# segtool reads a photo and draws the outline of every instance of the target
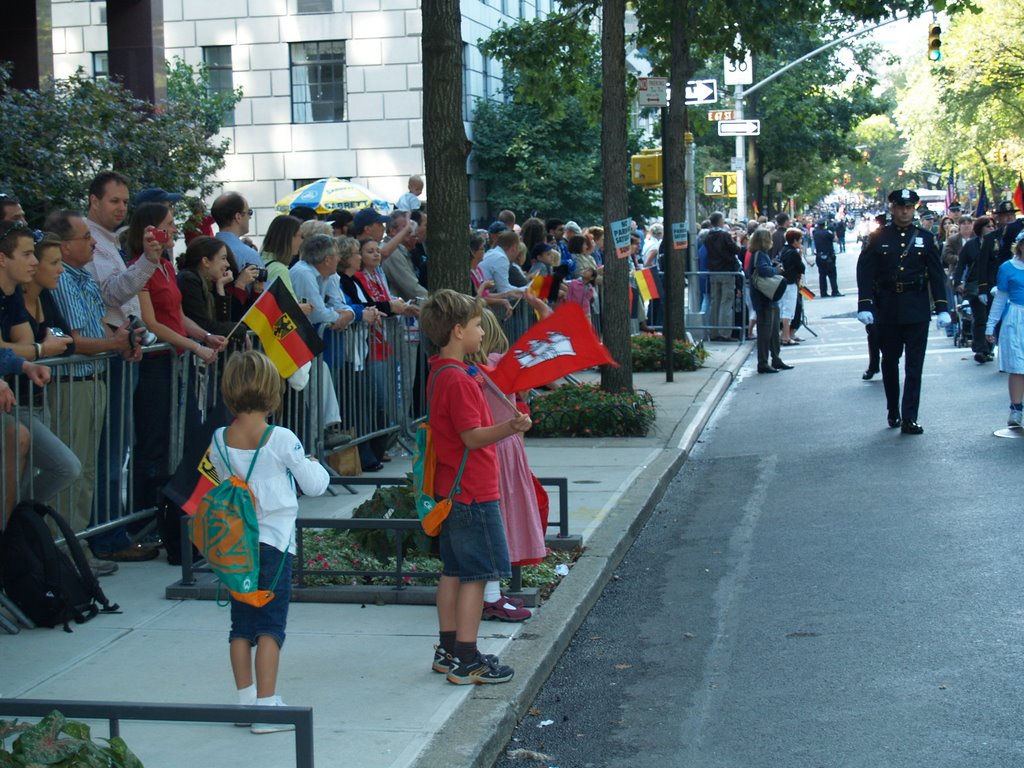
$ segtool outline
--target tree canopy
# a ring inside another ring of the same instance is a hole
[[[115,169],[127,176],[136,187],[154,186],[206,195],[212,191],[214,174],[223,166],[229,140],[216,137],[225,115],[241,97],[241,91],[222,95],[210,92],[205,66],[192,67],[177,59],[168,63],[167,101],[157,106],[138,99],[116,81],[94,81],[80,71],[66,79],[57,79],[38,91],[11,88],[9,71],[0,67],[0,124],[5,125],[5,151],[0,158],[0,188],[19,196],[30,220],[39,221],[53,207],[83,208],[89,181],[100,170]]]

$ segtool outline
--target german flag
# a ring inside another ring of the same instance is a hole
[[[638,288],[644,300],[648,302],[654,299],[660,298],[660,294],[655,277],[653,268],[648,268],[635,271],[634,276],[636,280]]]
[[[241,321],[255,332],[260,340],[264,351],[274,364],[283,378],[287,378],[323,351],[324,344],[299,307],[296,301],[281,280],[275,279],[244,315]]]
[[[801,285],[799,289],[800,294],[807,300],[815,300],[815,295],[808,287]]]
[[[197,468],[199,475],[199,479],[188,500],[181,507],[188,515],[192,515],[196,512],[203,497],[208,492],[218,485],[220,481],[216,471],[210,459],[210,451],[208,447]]]

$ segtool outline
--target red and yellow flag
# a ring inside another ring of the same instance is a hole
[[[660,293],[654,273],[654,268],[639,269],[633,273],[637,283],[638,288],[644,300],[648,302],[654,299],[660,298]]]
[[[255,332],[260,339],[264,352],[274,364],[283,378],[287,378],[324,350],[322,341],[283,282],[275,279],[244,315],[241,321]]]
[[[799,289],[800,294],[807,300],[815,300],[815,295],[810,289],[805,286],[801,285]]]

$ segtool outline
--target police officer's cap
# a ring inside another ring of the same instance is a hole
[[[947,208],[948,212],[961,212],[963,207],[958,203],[954,203]]]
[[[1016,209],[1013,200],[1003,200],[995,208],[995,214],[1016,213],[1020,209]]]
[[[937,214],[930,209],[926,205],[922,205],[917,208],[917,214],[920,219],[924,219],[926,218],[933,219],[937,218]]]
[[[919,202],[920,198],[916,191],[908,188],[901,188],[890,193],[888,197],[889,202],[894,204],[906,206],[914,205]]]

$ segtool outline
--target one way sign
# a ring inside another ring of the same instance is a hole
[[[710,104],[718,101],[717,81],[713,79],[705,80],[688,81],[684,90],[685,103],[689,105]]]

